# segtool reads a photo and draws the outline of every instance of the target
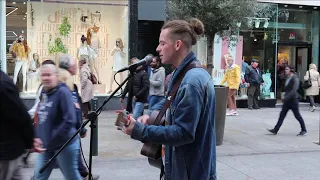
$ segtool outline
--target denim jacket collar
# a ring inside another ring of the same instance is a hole
[[[185,67],[193,61],[196,60],[196,57],[194,53],[192,52],[190,52],[184,59],[181,63],[176,69],[171,79],[171,82],[170,82],[168,90],[169,90],[168,93],[172,88],[172,84],[173,86],[172,82],[176,82],[174,81],[176,80],[178,76],[184,68]]]

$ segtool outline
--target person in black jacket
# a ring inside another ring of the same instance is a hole
[[[292,66],[286,66],[285,71],[287,78],[285,82],[285,94],[284,96],[282,109],[277,123],[274,129],[268,129],[269,132],[276,135],[278,132],[281,126],[282,125],[287,113],[290,109],[293,111],[295,118],[299,121],[301,128],[301,132],[297,135],[300,136],[306,135],[307,132],[305,124],[303,119],[299,111],[299,100],[300,96],[298,92],[299,84],[299,80],[297,76],[294,73],[295,68]]]
[[[33,148],[34,142],[34,132],[31,119],[24,105],[19,96],[19,92],[18,88],[14,85],[12,79],[9,78],[4,72],[0,70],[0,179],[3,180],[13,180],[11,179],[19,180],[23,178],[21,172],[23,165],[22,157],[25,152],[25,150]]]
[[[262,73],[260,69],[258,67],[259,63],[258,60],[254,59],[253,59],[251,63],[251,66],[246,69],[245,76],[245,80],[248,85],[248,108],[251,109],[260,109],[258,103],[258,98],[260,94],[260,85],[264,83],[263,79],[262,78]]]
[[[147,103],[149,91],[149,86],[150,86],[147,72],[143,69],[143,65],[137,68],[137,69],[133,74],[133,78],[129,79],[124,90],[120,99],[121,104],[127,93],[129,92],[129,94],[128,99],[133,98],[132,99],[133,118],[137,119],[139,117],[143,114],[144,108],[144,103]],[[130,60],[132,64],[137,62],[140,60],[139,59],[135,57]],[[126,110],[131,113],[130,101],[128,100],[128,102]]]

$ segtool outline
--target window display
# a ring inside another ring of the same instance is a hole
[[[53,2],[34,2],[30,1],[25,4],[25,15],[26,27],[24,31],[26,38],[22,35],[18,40],[13,42],[10,51],[15,59],[14,78],[16,83],[19,71],[22,68],[23,78],[23,90],[29,93],[34,92],[39,81],[36,68],[38,64],[47,59],[51,59],[58,63],[59,56],[66,53],[71,55],[78,60],[83,57],[87,60],[91,70],[96,76],[99,83],[94,86],[96,94],[105,94],[107,90],[112,89],[114,70],[128,65],[127,48],[123,48],[128,40],[128,1],[121,1],[120,3],[108,2],[107,4],[94,2],[80,1],[76,3],[61,2],[57,3]],[[74,77],[75,83],[79,85],[80,78],[79,73]],[[124,71],[119,78],[118,76],[116,81],[121,82],[126,74]],[[119,47],[121,53],[113,52],[114,47]],[[29,67],[31,67],[29,72],[27,73]]]

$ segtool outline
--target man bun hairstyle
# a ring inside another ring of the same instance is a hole
[[[198,36],[202,35],[204,32],[204,26],[202,22],[199,19],[195,18],[191,18],[187,20],[175,20],[169,21],[164,24],[162,28],[162,30],[167,29],[169,29],[173,39],[177,40],[181,40],[187,47],[191,47],[191,46],[196,44],[198,39]]]

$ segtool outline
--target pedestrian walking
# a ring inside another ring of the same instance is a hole
[[[306,89],[306,96],[310,97],[309,98],[310,104],[310,111],[313,112],[314,112],[316,108],[315,105],[315,100],[314,102],[315,97],[319,95],[320,81],[320,77],[319,73],[315,64],[310,64],[309,67],[309,71],[307,71],[305,77],[304,75],[304,79],[305,81],[309,81],[311,82],[311,86],[310,87]]]
[[[303,136],[307,134],[307,132],[305,124],[303,119],[299,111],[299,99],[301,98],[298,92],[299,84],[300,84],[299,79],[295,74],[295,69],[294,67],[289,65],[285,67],[286,80],[285,83],[285,93],[283,101],[282,109],[280,113],[278,121],[276,125],[273,129],[269,129],[269,131],[273,134],[277,134],[289,110],[292,110],[296,119],[297,119],[300,124],[301,128],[300,134],[296,134],[299,136]]]

